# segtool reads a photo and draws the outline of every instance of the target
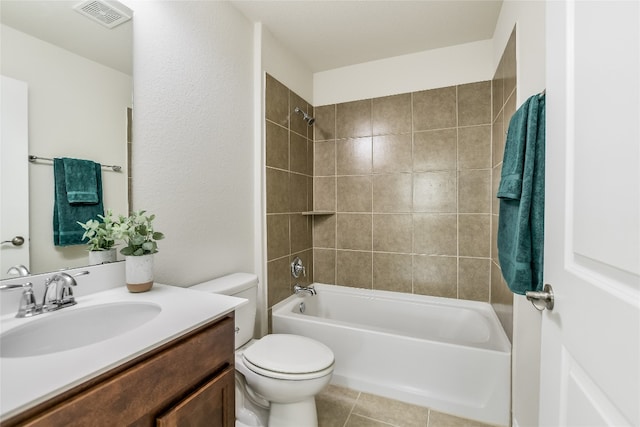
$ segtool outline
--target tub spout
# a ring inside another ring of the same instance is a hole
[[[309,296],[313,296],[317,294],[315,289],[313,285],[306,286],[302,286],[298,284],[297,283],[294,287],[294,293],[298,295],[304,296],[304,294],[308,294]]]

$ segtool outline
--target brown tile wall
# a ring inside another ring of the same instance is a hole
[[[314,144],[314,209],[336,211],[335,215],[314,217],[314,276],[316,281],[341,285],[486,301],[490,301],[492,188],[491,123],[492,116],[491,81],[485,81],[424,91],[317,107]]]
[[[294,110],[297,106],[313,116],[313,107],[299,96],[268,74],[266,80],[266,118],[265,122],[266,136],[265,160],[266,164],[267,248],[267,268],[268,308],[290,295],[294,283],[307,284],[313,282],[312,229],[312,216],[302,216],[302,212],[311,211],[313,204],[313,151],[312,130]],[[308,274],[296,281],[292,277],[290,271],[290,263],[296,255],[302,259]]]
[[[510,339],[512,338],[513,322],[513,296],[502,276],[498,259],[497,242],[497,237],[499,210],[499,201],[495,196],[500,182],[501,170],[507,131],[510,119],[516,110],[516,38],[514,29],[506,46],[492,82],[492,190],[494,196],[492,200],[491,269],[491,302]]]
[[[516,108],[516,55],[514,30],[492,81],[488,81],[319,107],[315,108],[268,74],[266,82],[266,144],[268,308],[289,296],[296,281],[290,275],[290,261],[299,255],[307,268],[307,276],[297,281],[302,284],[316,282],[492,302],[510,337],[513,298],[501,276],[496,245],[498,202],[495,195],[499,181],[507,126]],[[293,110],[297,105],[317,119],[311,128]],[[311,210],[335,211],[335,215],[303,216],[301,212]]]

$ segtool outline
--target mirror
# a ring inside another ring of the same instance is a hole
[[[52,162],[47,160],[28,161],[24,153],[42,158],[69,157],[92,160],[101,164],[122,166],[122,171],[118,172],[102,167],[103,205],[116,213],[127,214],[129,204],[129,131],[132,102],[132,19],[110,29],[72,9],[83,1],[43,1],[3,0],[0,4],[1,29],[0,48],[3,88],[6,77],[26,84],[28,147],[17,147],[15,138],[6,137],[3,129],[2,152],[23,152],[15,163],[25,172],[16,171],[10,178],[10,190],[21,194],[28,193],[28,212],[22,212],[11,204],[12,197],[4,187],[2,196],[3,214],[0,225],[0,236],[4,242],[22,234],[26,239],[29,267],[32,274],[88,265],[88,254],[85,245],[53,246],[53,219],[54,187]],[[3,213],[8,205],[13,216],[28,218],[28,231],[8,229],[9,217]],[[131,15],[131,11],[121,3],[100,0],[92,2],[100,7],[111,6]],[[2,243],[2,258],[8,258],[20,248]],[[1,278],[14,277],[1,270]]]

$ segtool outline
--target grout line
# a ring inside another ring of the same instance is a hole
[[[459,129],[458,130],[459,122],[459,86],[456,85],[456,157],[456,185],[455,189],[456,193],[456,298],[460,299],[460,264],[459,260],[460,244],[460,209],[459,178],[460,174],[458,166],[458,151]]]
[[[334,149],[334,193],[334,210],[336,213],[335,217],[334,232],[334,245],[337,247],[334,250],[333,275],[334,283],[338,283],[338,256],[337,252],[338,230],[338,204],[337,206],[338,200],[337,167],[337,153],[338,149],[337,138],[337,119],[338,121],[337,112],[337,104],[333,105],[334,113],[333,132],[335,148]]]
[[[346,427],[353,412],[361,395],[361,392],[358,391],[358,394],[354,400],[354,402],[348,414],[344,424],[343,427]]]
[[[366,416],[359,414],[354,414],[361,418],[368,420],[373,421],[377,424],[393,427],[401,427],[401,425],[399,424],[395,424],[389,423],[385,421],[380,420]]]
[[[414,92],[411,92],[410,99],[411,129],[411,219],[412,241],[411,251],[414,252],[416,243],[415,238],[415,225],[414,200],[415,196],[414,173],[415,143],[414,103]],[[416,290],[415,289],[415,256],[411,254],[411,293],[415,294]]]
[[[374,265],[373,261],[374,239],[374,232],[373,209],[373,187],[374,157],[373,148],[374,144],[373,140],[373,136],[370,136],[370,171],[369,175],[371,208],[369,213],[370,217],[371,227],[371,251],[370,260],[371,266],[370,275],[371,279],[370,284],[370,288],[374,290]],[[370,135],[374,135],[373,134],[373,97],[370,102]]]
[[[493,138],[494,132],[495,120],[493,120],[493,110],[490,130],[490,163],[492,167],[490,178],[490,189],[491,187],[490,195],[492,196],[490,202],[490,209],[489,234],[489,260],[490,258],[489,268],[488,301],[490,305],[492,301],[492,293],[493,269],[491,264],[493,259],[493,218],[494,196],[493,192],[494,186],[494,168],[493,164],[494,144]],[[490,88],[491,88],[490,94],[491,106],[492,110],[494,105],[494,85],[495,77],[491,82]],[[503,93],[504,91],[504,85],[503,87]]]

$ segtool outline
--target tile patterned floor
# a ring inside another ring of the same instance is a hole
[[[425,408],[341,387],[331,385],[316,397],[319,427],[387,427],[391,426],[400,427],[490,427],[489,425],[456,417]]]

